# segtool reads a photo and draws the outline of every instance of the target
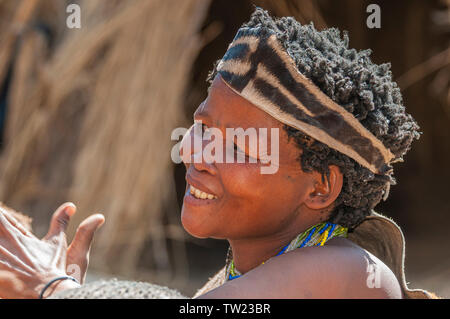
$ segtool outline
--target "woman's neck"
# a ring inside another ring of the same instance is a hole
[[[317,222],[315,223],[306,225],[299,227],[294,227],[272,235],[263,237],[242,239],[232,240],[228,239],[232,250],[234,266],[237,270],[243,274],[260,265],[269,259],[275,256],[287,245],[303,231],[305,231],[311,226],[321,222]]]
[[[242,273],[245,273],[258,266],[269,259],[277,254],[282,248],[285,245],[284,242],[279,241],[271,241],[264,239],[250,239],[248,240],[242,239],[238,240],[229,240],[230,245],[233,253],[233,258],[234,264],[237,270]],[[287,243],[290,241],[286,241],[286,245]]]

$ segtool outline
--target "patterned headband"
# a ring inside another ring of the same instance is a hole
[[[235,92],[282,123],[299,130],[315,139],[348,156],[374,173],[379,174],[387,174],[391,169],[390,163],[394,156],[388,149],[349,112],[335,102],[325,94],[307,78],[299,72],[293,60],[276,37],[275,33],[265,29],[242,27],[238,32],[224,56],[217,66],[218,73],[227,85]]]

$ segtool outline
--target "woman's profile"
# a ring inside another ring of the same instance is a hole
[[[404,272],[404,238],[400,227],[390,219],[375,212],[376,204],[388,198],[391,185],[395,185],[394,164],[401,161],[420,134],[418,125],[405,109],[400,90],[392,78],[389,64],[375,65],[370,58],[371,50],[359,51],[349,48],[349,38],[334,28],[318,31],[311,25],[302,25],[291,17],[275,19],[258,7],[248,21],[238,31],[223,57],[215,65],[208,78],[210,85],[207,98],[199,106],[194,115],[194,124],[184,138],[180,153],[186,167],[186,188],[181,215],[182,226],[192,237],[228,240],[230,247],[224,267],[195,294],[195,298],[433,298],[434,294],[422,289],[408,289]],[[11,280],[0,284],[0,298],[92,297],[95,291],[108,288],[108,283],[81,285],[86,273],[90,246],[95,230],[105,221],[101,215],[91,216],[81,224],[72,243],[67,247],[64,231],[75,210],[74,204],[64,204],[55,212],[48,235],[41,241],[6,212],[0,214],[0,271],[10,273]],[[76,282],[67,274],[69,265],[78,265],[81,279]],[[247,133],[241,140],[238,135],[229,136],[230,130]],[[143,285],[138,290],[159,289],[152,285]],[[254,131],[257,143],[247,143]],[[213,160],[204,160],[207,152],[213,154]],[[200,135],[200,147],[188,147],[194,145]],[[230,155],[243,161],[226,159]],[[274,169],[263,172],[269,165]]]

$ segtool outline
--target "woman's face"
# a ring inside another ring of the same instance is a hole
[[[268,153],[271,153],[272,136],[270,132],[273,127],[279,130],[279,147],[278,170],[273,174],[261,174],[261,168],[269,165],[261,163],[259,155],[256,163],[250,163],[247,157],[245,163],[208,162],[194,163],[185,163],[187,171],[186,176],[187,185],[182,210],[182,224],[191,235],[202,238],[241,239],[262,237],[280,233],[286,228],[290,227],[301,212],[304,201],[314,187],[314,180],[311,173],[303,173],[299,161],[301,151],[293,140],[289,140],[282,124],[231,90],[218,75],[213,82],[206,100],[199,106],[194,115],[194,121],[200,121],[206,127],[219,129],[226,139],[226,128],[255,128],[258,133],[260,128],[268,128]],[[213,196],[200,199],[190,192],[197,189]],[[194,151],[187,150],[191,158],[197,156]],[[208,145],[209,141],[203,141],[202,150]],[[249,155],[250,149],[245,146],[245,153]]]

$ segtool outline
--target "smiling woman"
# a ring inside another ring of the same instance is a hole
[[[221,143],[221,155],[244,153],[245,161],[229,161],[217,158],[213,161],[203,161],[204,150],[215,140],[201,139],[200,147],[188,148],[184,143],[181,151],[186,170],[186,188],[181,215],[182,226],[194,237],[228,240],[230,247],[226,266],[195,295],[200,298],[432,298],[432,294],[426,291],[409,289],[404,278],[404,238],[401,230],[393,221],[372,211],[382,198],[387,198],[390,185],[394,183],[392,164],[401,160],[419,134],[415,121],[405,111],[400,94],[387,65],[378,66],[371,62],[368,51],[357,52],[349,48],[347,35],[342,39],[338,30],[330,29],[319,32],[312,25],[302,26],[292,18],[272,19],[263,9],[256,9],[251,18],[238,32],[228,50],[210,75],[211,85],[208,96],[194,114],[194,121],[201,124],[202,134],[214,129],[226,137],[229,128],[258,132],[274,130],[280,134],[269,134],[264,152],[258,152],[241,143]],[[8,271],[29,274],[18,278],[31,278],[27,296],[36,296],[36,291],[57,276],[66,275],[64,268],[66,264],[64,227],[60,227],[41,243],[27,233],[21,235],[12,221],[2,217],[3,232],[10,234],[7,246],[13,250],[27,242],[33,242],[33,247],[26,247],[27,256],[39,254],[39,249],[46,250],[48,256],[57,266],[51,267],[48,260],[39,259],[32,263],[12,258]],[[87,256],[93,232],[103,220],[97,216],[89,220],[89,240],[79,237],[68,247],[84,247],[76,250],[78,256]],[[276,170],[269,174],[262,174],[261,168],[268,165],[263,156],[276,152],[277,156]],[[52,296],[74,296],[83,291],[82,287]],[[57,213],[65,226],[73,212],[69,207],[70,214]],[[56,290],[71,288],[74,284],[64,280]],[[195,139],[196,130],[189,130],[184,140]],[[44,269],[48,275],[40,276],[38,269]],[[15,245],[16,237],[23,243]]]
[[[231,90],[224,82],[220,75],[216,75],[208,97],[195,113],[194,118],[224,131],[223,122],[229,127],[257,127],[278,128],[282,131],[279,141],[279,170],[274,174],[262,175],[259,169],[260,163],[211,163],[191,161],[185,164],[187,169],[186,177],[187,187],[182,210],[182,224],[191,235],[202,238],[225,239],[229,241],[233,257],[232,264],[235,271],[245,275],[237,276],[229,272],[220,274],[226,280],[240,278],[226,283],[201,297],[217,298],[246,297],[296,298],[315,297],[325,298],[348,297],[401,297],[400,285],[391,270],[374,256],[344,238],[347,230],[339,225],[324,222],[328,220],[336,199],[342,190],[343,176],[338,166],[330,166],[327,178],[317,171],[305,172],[300,168],[298,160],[303,152],[283,128],[283,124]],[[377,289],[370,289],[366,283],[368,262],[375,263],[384,284]],[[191,188],[217,196],[213,199],[202,199],[191,193]],[[306,247],[296,251],[292,251],[299,246]],[[281,251],[285,254],[274,259]],[[297,276],[304,272],[309,276]],[[312,243],[323,247],[312,247]],[[282,270],[283,276],[277,275]]]
[[[273,19],[263,10],[258,8],[238,32],[223,58],[219,60],[210,76],[211,85],[208,96],[194,114],[194,119],[224,132],[228,128],[279,128],[279,168],[275,174],[263,175],[257,172],[261,162],[238,164],[212,163],[185,161],[187,186],[216,194],[217,198],[210,201],[195,200],[187,190],[182,211],[183,227],[194,236],[225,239],[230,243],[228,264],[196,295],[206,297],[344,297],[428,298],[432,295],[422,290],[410,290],[406,285],[403,269],[404,239],[400,228],[390,220],[374,212],[373,208],[389,194],[390,185],[394,183],[392,164],[401,160],[419,134],[417,124],[405,111],[399,89],[393,80],[388,65],[374,65],[369,58],[370,51],[359,52],[348,48],[348,37],[341,38],[338,29],[317,32],[312,25],[302,26],[292,18]],[[298,272],[309,276],[297,276]]]

